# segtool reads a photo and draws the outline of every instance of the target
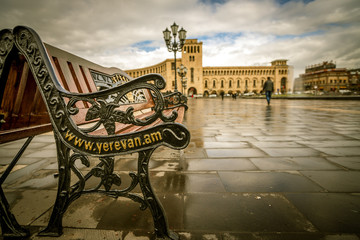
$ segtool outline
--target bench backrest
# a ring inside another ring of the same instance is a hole
[[[0,45],[3,53],[0,57],[0,62],[4,63],[0,70],[1,77],[5,75],[4,71],[12,58],[8,57],[20,53],[24,56],[44,102],[55,134],[55,138],[60,145],[60,141],[68,147],[81,153],[102,156],[113,156],[122,152],[127,153],[153,149],[161,145],[166,145],[175,149],[181,149],[187,146],[191,135],[186,128],[180,124],[174,123],[179,115],[177,111],[167,111],[165,100],[160,90],[165,88],[165,79],[158,74],[149,74],[108,89],[89,93],[72,93],[63,88],[61,81],[66,82],[66,77],[62,79],[63,72],[54,69],[53,65],[57,65],[56,59],[51,60],[44,45],[35,31],[29,28],[18,26],[13,31],[5,30],[0,32]],[[136,126],[143,126],[140,131],[129,131],[116,135],[116,124],[125,124]],[[107,137],[91,134],[97,131],[101,125],[105,128]],[[138,106],[151,111],[146,114],[137,115]],[[80,128],[79,124],[91,121],[95,121],[93,125]],[[75,77],[76,69],[68,63],[71,76]],[[84,91],[85,85],[71,85]],[[136,97],[146,98],[137,103]],[[91,86],[86,86],[89,91]]]
[[[2,55],[0,52],[0,119],[2,122],[0,125],[0,143],[6,142],[46,132],[52,130],[49,115],[34,77],[24,56],[15,51],[12,51],[12,35],[10,30],[2,30],[0,34]],[[51,65],[61,86],[67,91],[77,93],[90,93],[120,85],[133,79],[123,71],[117,68],[108,68],[104,67],[57,48],[48,44],[44,44]],[[89,108],[89,104],[85,102],[78,102],[76,105],[80,110]],[[80,114],[73,120],[78,124],[85,123],[84,117]],[[144,92],[140,97],[144,98],[148,104],[152,101],[148,93]],[[146,107],[138,104],[138,109]]]

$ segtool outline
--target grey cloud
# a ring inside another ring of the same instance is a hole
[[[117,66],[124,69],[136,68],[155,64],[174,55],[167,52],[162,39],[162,31],[175,21],[187,30],[189,39],[201,36],[213,36],[220,32],[231,33],[240,33],[244,35],[225,39],[204,39],[204,64],[216,66],[225,65],[247,65],[268,62],[276,58],[288,58],[296,69],[296,73],[300,73],[307,64],[317,63],[327,57],[335,60],[343,66],[359,64],[359,42],[360,34],[357,26],[360,25],[360,2],[356,0],[317,0],[306,4],[301,1],[291,1],[283,5],[277,4],[275,0],[231,0],[213,4],[208,1],[181,0],[171,1],[155,0],[151,1],[143,0],[31,0],[0,0],[0,28],[11,28],[17,25],[27,25],[35,29],[41,36],[44,41],[106,66]],[[151,45],[156,50],[147,52],[135,47],[137,42],[152,41]],[[311,35],[312,31],[318,34]]]

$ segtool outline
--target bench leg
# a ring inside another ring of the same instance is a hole
[[[2,230],[2,235],[5,237],[26,237],[30,235],[30,234],[29,230],[21,227],[16,220],[15,216],[9,211],[10,207],[6,199],[3,191],[0,185],[0,215],[1,213],[0,223]]]
[[[69,149],[55,136],[57,148],[58,166],[59,172],[58,189],[56,199],[49,222],[47,227],[38,233],[39,236],[61,236],[63,232],[62,219],[65,212],[70,203],[69,201],[70,183],[70,178],[69,155]]]
[[[152,154],[155,149],[144,151],[139,152],[138,167],[138,173],[140,177],[140,181],[139,181],[142,192],[145,200],[150,209],[154,222],[154,226],[156,235],[160,238],[171,239],[179,239],[179,237],[176,233],[169,230],[165,212],[160,202],[156,196],[152,188],[150,183],[148,166],[150,158]]]
[[[2,231],[2,235],[6,237],[26,237],[30,235],[29,230],[24,228],[19,225],[14,215],[10,212],[10,207],[1,186],[4,182],[9,174],[20,158],[32,140],[34,136],[30,136],[26,141],[22,147],[9,165],[0,178],[0,211],[1,215],[0,219],[0,223]]]

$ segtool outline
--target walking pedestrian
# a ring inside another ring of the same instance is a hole
[[[220,93],[222,100],[224,100],[224,92],[222,92]]]
[[[265,91],[266,99],[268,103],[269,106],[270,104],[271,97],[273,90],[274,92],[274,85],[270,78],[271,77],[268,77],[266,82],[265,83],[263,87],[263,91]]]

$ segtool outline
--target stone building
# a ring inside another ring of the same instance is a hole
[[[349,71],[345,68],[336,68],[336,64],[331,61],[324,61],[324,62],[306,67],[304,74],[300,74],[300,78],[301,78],[305,88],[305,90],[314,90],[330,92],[337,92],[340,90],[349,88]]]
[[[272,61],[270,66],[251,66],[203,67],[203,43],[197,39],[187,39],[182,50],[182,56],[176,62],[176,68],[183,64],[188,70],[186,77],[187,81],[186,89],[183,90],[181,84],[181,78],[177,75],[177,89],[190,96],[194,94],[201,94],[205,96],[212,94],[221,94],[222,92],[226,94],[251,92],[258,93],[262,90],[262,87],[268,76],[274,83],[275,92],[285,92],[292,91],[292,81],[293,75],[292,66],[287,65],[287,60],[281,59]],[[143,68],[128,70],[125,71],[133,78],[150,73],[160,73],[167,81],[167,85],[165,91],[173,91],[175,87],[175,68],[174,59],[167,59],[162,62],[155,65]]]

